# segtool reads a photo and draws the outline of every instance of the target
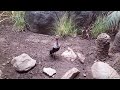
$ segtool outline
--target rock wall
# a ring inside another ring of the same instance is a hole
[[[26,11],[25,14],[25,20],[27,29],[33,32],[44,34],[48,34],[49,35],[54,34],[54,29],[56,21],[58,21],[62,16],[63,14],[64,16],[65,11]],[[83,27],[87,27],[88,26],[95,21],[97,16],[102,12],[100,11],[67,11],[68,15],[68,18],[71,17],[73,21],[76,25],[77,28]]]

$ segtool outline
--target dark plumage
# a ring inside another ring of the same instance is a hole
[[[56,52],[59,51],[60,47],[58,48],[54,48],[51,50],[50,51],[50,55],[51,55]]]
[[[58,38],[56,38],[56,42],[55,42],[53,47],[52,48],[49,53],[52,57],[53,55],[53,54],[57,52],[58,50],[59,52],[60,46],[58,42]]]

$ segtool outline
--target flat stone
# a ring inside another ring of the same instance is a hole
[[[44,66],[43,71],[44,73],[51,77],[56,74],[56,70],[52,68],[48,67],[50,68],[45,68]]]
[[[85,57],[82,53],[78,53],[77,51],[76,55],[77,53],[78,59],[82,62],[80,63],[84,63]]]
[[[74,61],[77,57],[77,56],[74,51],[70,48],[68,46],[68,50],[64,51],[61,55],[62,56],[69,60]]]
[[[73,68],[69,70],[62,76],[61,80],[62,79],[74,79],[80,72],[77,68]]]
[[[5,63],[1,64],[4,66],[7,64]]]
[[[24,71],[28,71],[29,70],[36,65],[36,60],[33,59],[28,55],[24,53],[19,56],[15,57],[14,57],[11,62],[11,63],[16,70],[21,72]]]
[[[111,66],[106,63],[102,62],[98,61],[100,62],[96,62],[92,65],[91,69],[93,77],[93,78],[98,79],[120,79],[120,77],[116,70],[111,67]]]
[[[83,76],[86,77],[86,75],[87,74],[83,73]]]

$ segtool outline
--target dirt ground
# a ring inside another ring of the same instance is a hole
[[[49,55],[49,50],[50,50],[52,45],[54,42],[54,36],[50,36],[34,33],[28,31],[22,32],[18,32],[12,31],[12,27],[10,26],[1,26],[0,29],[0,71],[1,69],[3,73],[2,76],[3,79],[59,79],[64,75],[66,71],[74,67],[78,68],[80,70],[80,74],[75,78],[78,79],[93,79],[90,69],[95,60],[95,40],[88,40],[82,39],[79,37],[74,37],[76,38],[71,37],[65,38],[67,39],[62,39],[60,40],[61,48],[56,54],[57,54],[57,58],[55,59],[50,58]],[[37,64],[33,69],[26,73],[19,73],[15,71],[15,70],[10,63],[8,63],[5,65],[2,64],[12,60],[12,58],[21,54],[24,53],[25,53],[27,54],[34,59],[37,60]],[[83,64],[78,60],[72,61],[74,62],[64,59],[66,58],[61,57],[61,55],[68,47],[72,48],[75,52],[84,52],[82,53],[86,56],[85,63]],[[53,78],[49,77],[43,73],[43,67],[49,67],[54,68],[57,72]],[[83,76],[83,73],[87,74],[86,75],[86,77]]]

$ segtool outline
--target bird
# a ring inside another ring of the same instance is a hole
[[[55,39],[55,41],[54,45],[53,45],[51,50],[49,52],[50,56],[53,57],[55,55],[53,54],[60,50],[59,38],[58,35]]]

